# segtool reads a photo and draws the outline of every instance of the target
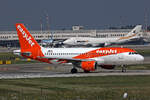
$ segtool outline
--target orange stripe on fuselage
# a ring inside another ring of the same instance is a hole
[[[125,37],[120,37],[119,40],[128,39],[132,37],[136,36],[136,34],[133,34],[133,35]]]
[[[111,48],[112,47],[108,48],[101,48],[87,52],[83,54],[81,54],[77,56],[76,56],[72,58],[79,59],[86,59],[98,57],[110,55],[122,53],[129,52],[137,52],[133,50],[128,48],[116,48],[118,47],[114,48],[115,47]]]

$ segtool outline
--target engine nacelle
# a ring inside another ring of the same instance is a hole
[[[104,43],[105,48],[106,47],[111,45],[111,43]]]
[[[97,64],[96,61],[85,61],[81,62],[81,68],[86,71],[93,71],[97,68]]]
[[[114,69],[115,67],[115,65],[101,65],[99,66],[105,69]]]

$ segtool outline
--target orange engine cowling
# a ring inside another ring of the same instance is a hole
[[[81,62],[81,68],[86,71],[94,71],[96,69],[97,65],[96,61],[85,61]]]
[[[99,66],[105,69],[114,69],[115,67],[115,65],[101,65]]]

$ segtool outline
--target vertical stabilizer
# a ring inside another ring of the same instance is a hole
[[[23,24],[17,23],[16,26],[16,28],[19,40],[21,51],[22,55],[23,53],[31,57],[32,58],[36,58],[38,56],[43,56],[40,45],[36,42],[38,41],[36,41],[25,27]]]
[[[134,36],[139,33],[142,29],[142,25],[136,25],[136,27],[129,32],[126,36]]]

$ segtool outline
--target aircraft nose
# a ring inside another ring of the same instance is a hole
[[[70,40],[66,40],[62,43],[65,44],[69,44],[70,42]]]
[[[136,60],[140,62],[143,62],[144,61],[144,57],[140,55],[137,57],[136,56]]]

